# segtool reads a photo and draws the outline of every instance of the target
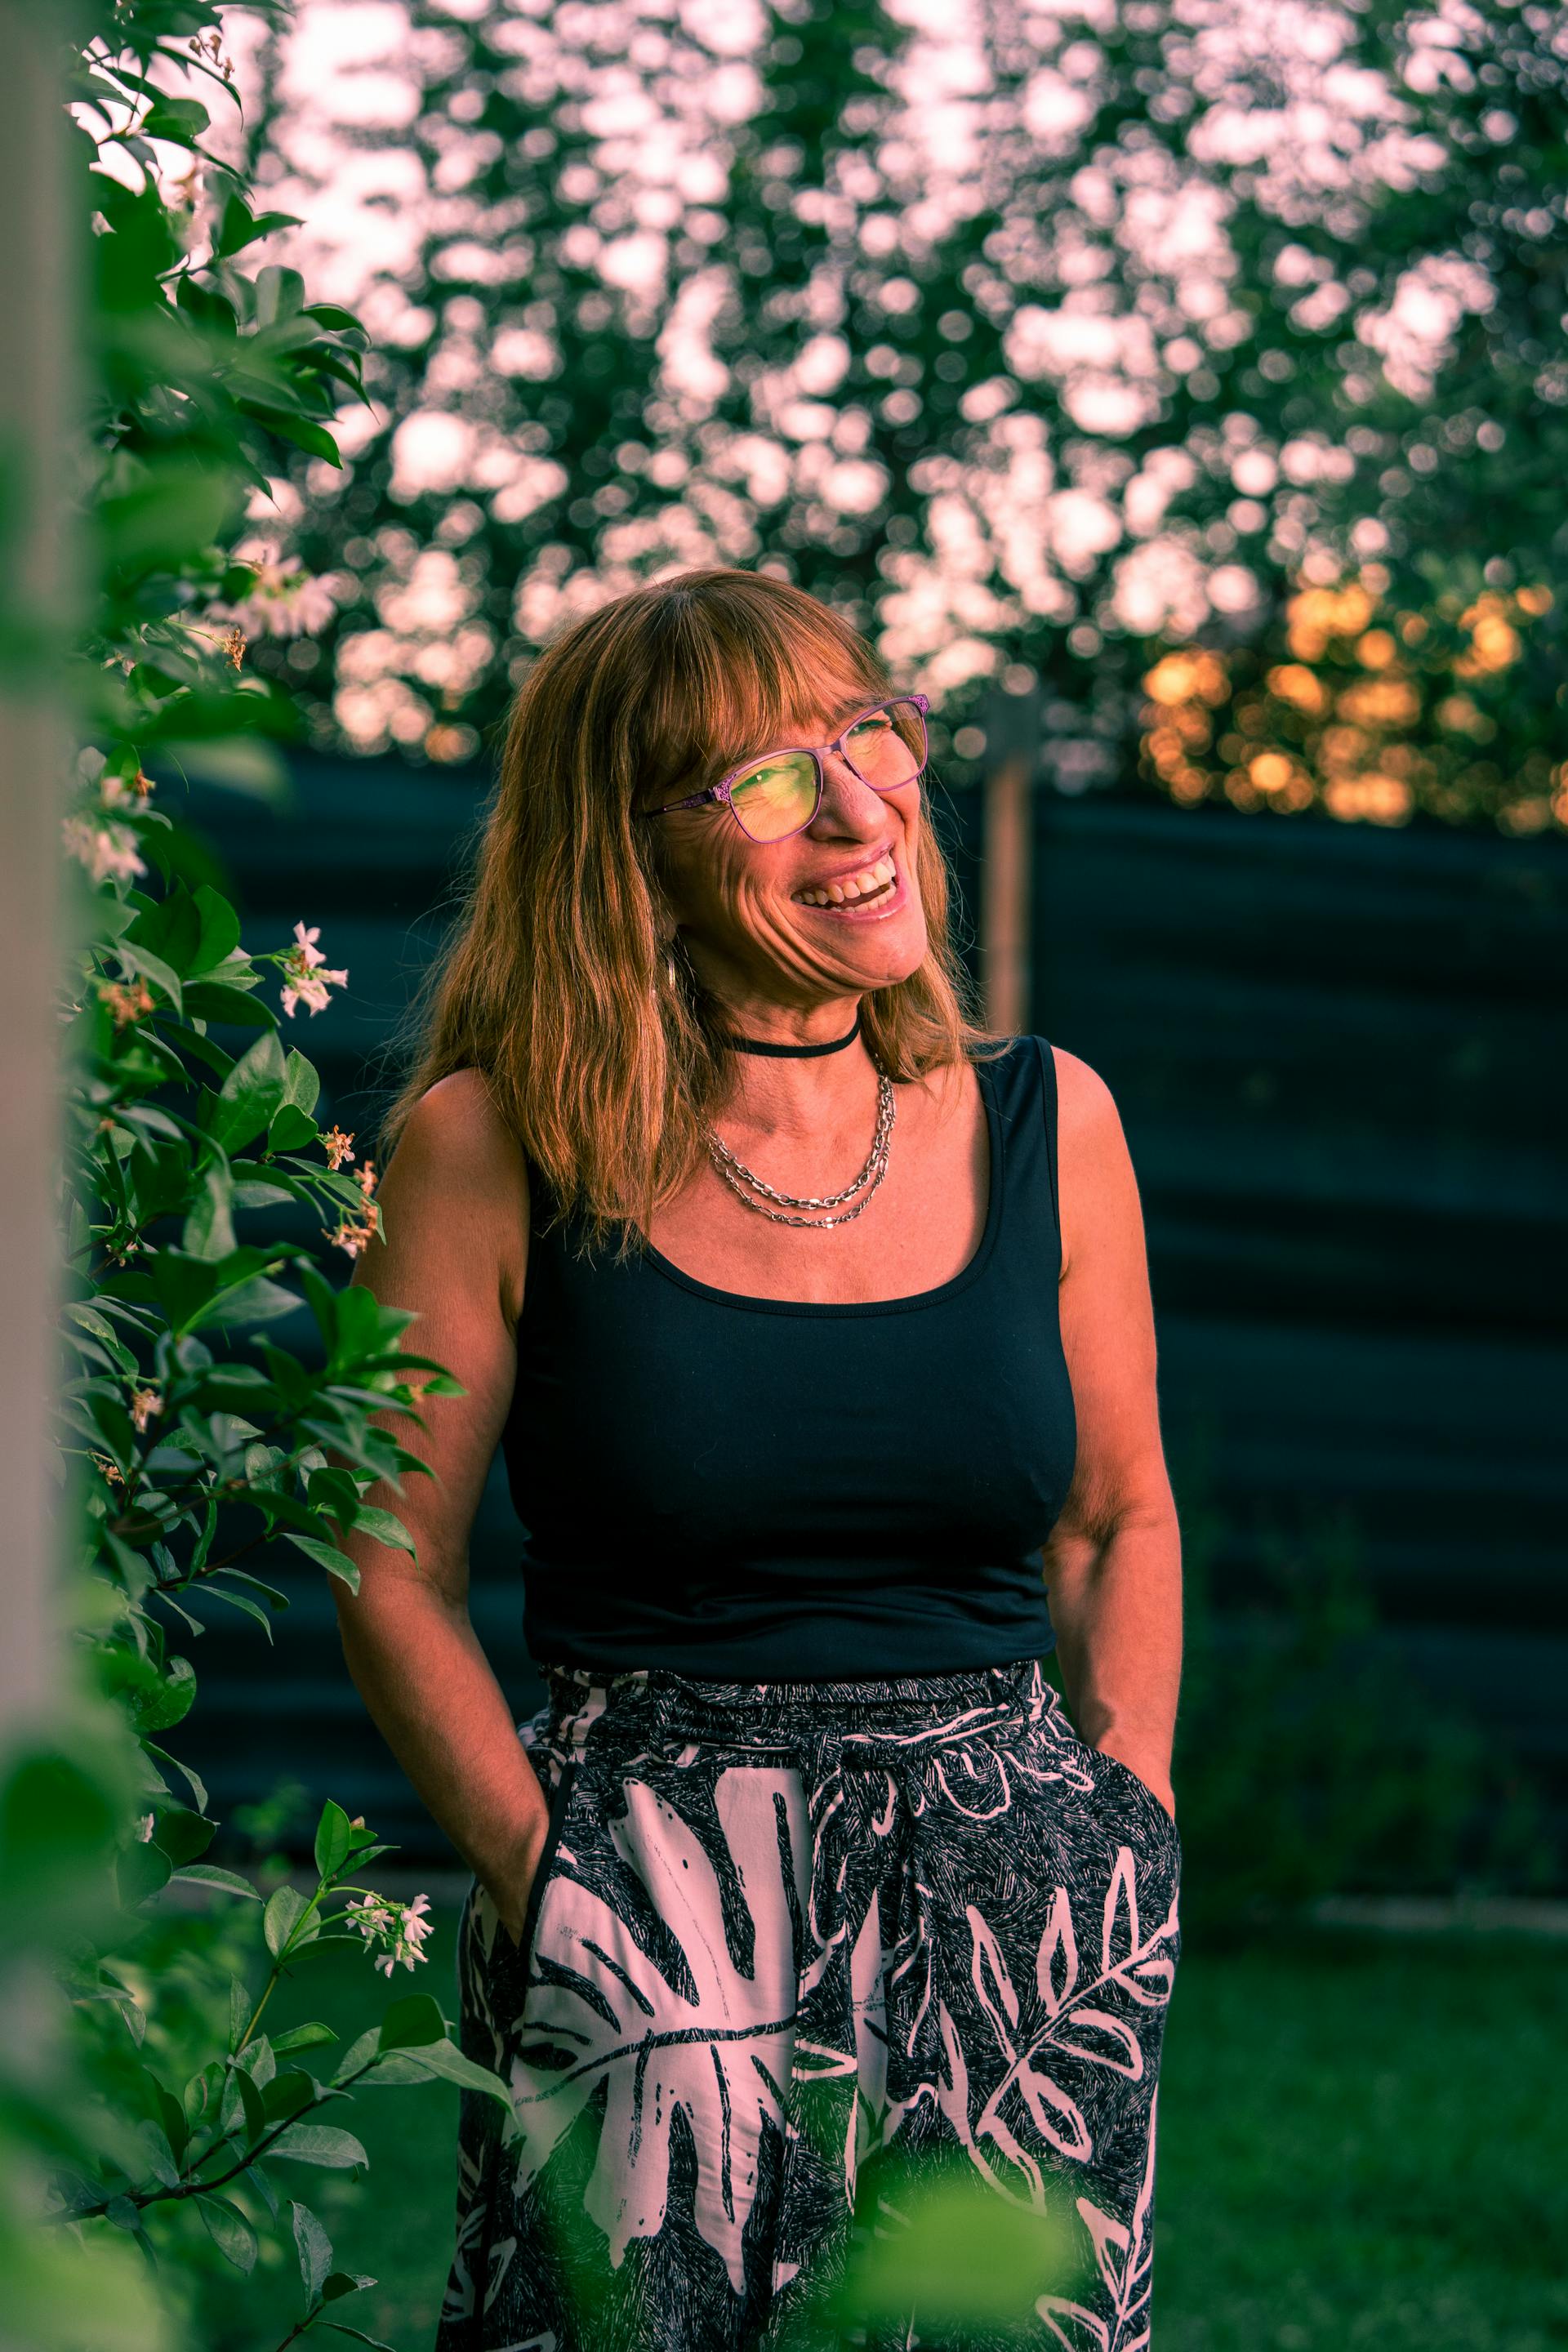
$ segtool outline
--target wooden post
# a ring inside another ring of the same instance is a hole
[[[1019,695],[996,689],[987,699],[982,719],[986,742],[984,779],[984,852],[981,919],[982,975],[986,1022],[992,1029],[1007,1035],[1027,1032],[1030,1012],[1033,793],[1037,769],[1041,714],[1039,688],[1034,685]]]
[[[58,1286],[55,1188],[59,1153],[57,990],[61,963],[60,824],[68,737],[48,678],[51,664],[0,664],[0,1523],[3,1527],[5,1634],[0,1643],[0,1745],[38,1725],[56,1688],[58,1539],[50,1475]],[[0,0],[0,307],[7,348],[0,376],[0,446],[13,494],[24,509],[6,531],[5,603],[26,622],[48,625],[63,618],[69,592],[62,548],[62,436],[68,424],[68,347],[74,326],[74,249],[68,228],[66,123],[60,79],[61,12],[31,0]]]

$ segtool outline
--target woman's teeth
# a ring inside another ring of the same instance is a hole
[[[817,907],[838,906],[877,894],[896,880],[896,867],[892,856],[887,856],[862,871],[818,887],[803,889],[794,895],[799,902]]]

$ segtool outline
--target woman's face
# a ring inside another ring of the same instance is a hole
[[[823,754],[824,792],[816,817],[804,830],[775,843],[751,840],[726,805],[712,802],[656,820],[666,891],[686,950],[702,984],[727,1004],[765,1001],[800,1010],[879,989],[909,977],[925,959],[926,931],[915,866],[922,814],[919,781],[882,793],[865,784],[836,752]],[[749,756],[823,744],[837,734],[869,700],[864,692],[828,707],[804,703],[769,740],[752,746]]]

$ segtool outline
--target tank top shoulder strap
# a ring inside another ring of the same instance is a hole
[[[983,1066],[991,1082],[1001,1128],[1002,1164],[1008,1252],[1021,1247],[1037,1267],[1042,1250],[1060,1251],[1058,1147],[1058,1093],[1055,1060],[1050,1043],[1038,1035],[1024,1034],[1014,1039],[1005,1054]]]

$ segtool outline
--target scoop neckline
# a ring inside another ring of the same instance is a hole
[[[960,1294],[980,1277],[994,1250],[1001,1229],[1004,1205],[1004,1131],[991,1064],[977,1060],[973,1064],[981,1090],[989,1139],[988,1195],[985,1226],[973,1255],[959,1272],[936,1286],[901,1297],[867,1301],[807,1301],[753,1296],[708,1284],[675,1265],[644,1235],[639,1254],[658,1275],[693,1295],[742,1311],[816,1318],[859,1318],[911,1311],[934,1306]]]

